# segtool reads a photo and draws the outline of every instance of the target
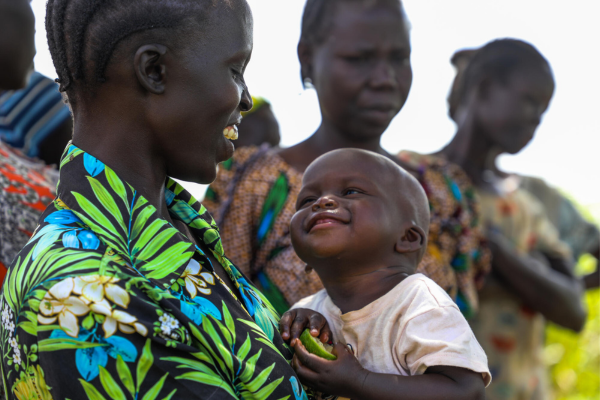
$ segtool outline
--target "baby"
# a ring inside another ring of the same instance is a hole
[[[354,149],[343,149],[330,152],[316,159],[306,170],[291,224],[292,243],[299,257],[319,274],[325,289],[300,301],[282,317],[282,335],[295,349],[293,365],[303,383],[324,393],[355,399],[483,399],[485,386],[491,381],[485,353],[476,340],[467,322],[453,301],[436,283],[415,271],[425,251],[429,221],[428,200],[418,181],[389,159],[371,152]],[[311,334],[326,340],[330,334],[336,344],[332,351],[338,358],[333,362],[309,353],[298,338],[302,324],[296,322],[301,308],[319,311],[329,323],[328,329],[322,321],[311,325]]]

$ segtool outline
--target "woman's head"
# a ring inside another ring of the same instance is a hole
[[[323,119],[356,140],[370,139],[381,135],[405,103],[412,81],[412,72],[410,64],[410,47],[408,25],[401,2],[397,0],[307,0],[302,21],[302,30],[298,51],[303,81],[309,78],[318,94]]]
[[[29,74],[33,69],[33,59],[35,55],[35,45],[34,41],[35,27],[35,20],[34,15],[28,0],[0,0],[0,90],[15,90],[20,89],[26,86]]]
[[[129,125],[131,134],[140,146],[146,146],[163,161],[169,175],[177,178],[199,182],[209,182],[214,179],[216,164],[230,157],[233,150],[231,142],[223,137],[224,128],[240,122],[242,112],[252,108],[252,102],[242,75],[252,52],[252,15],[245,0],[116,0],[102,1],[76,0],[49,0],[46,21],[49,45],[62,90],[66,92],[74,113],[77,140],[78,115],[95,116]]]
[[[486,136],[488,141],[501,151],[513,154],[518,152],[530,142],[551,99],[554,89],[554,78],[548,61],[531,44],[515,39],[500,39],[489,43],[473,53],[467,54],[468,62],[461,76],[457,76],[458,83],[455,94],[454,102],[455,108],[451,113],[454,119],[460,124],[465,115],[471,115],[478,131]]]

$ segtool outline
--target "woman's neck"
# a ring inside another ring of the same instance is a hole
[[[380,136],[375,137],[363,140],[356,140],[351,138],[343,131],[336,126],[325,119],[323,121],[314,134],[310,136],[307,140],[289,148],[279,150],[279,155],[290,165],[299,172],[303,173],[310,163],[325,153],[342,148],[357,148],[375,152],[391,158],[392,156],[381,147],[380,142]]]
[[[342,148],[356,148],[370,151],[384,155],[389,155],[380,145],[381,135],[365,139],[355,139],[348,136],[348,134],[329,121],[325,119],[315,133],[310,137],[311,144],[323,154],[330,151]]]
[[[459,125],[457,132],[451,141],[440,153],[444,155],[447,160],[461,167],[471,179],[476,186],[486,186],[486,178],[484,175],[490,168],[490,166],[495,166],[496,159],[499,153],[495,151],[492,145],[486,138],[485,134],[479,129],[478,130],[472,120],[467,120]],[[498,170],[494,167],[493,172]]]
[[[149,140],[142,140],[142,138],[150,136],[136,123],[129,124],[122,120],[105,119],[99,122],[96,118],[88,118],[84,117],[75,118],[73,138],[73,144],[97,158],[109,166],[122,179],[132,186],[143,197],[158,210],[159,216],[171,221],[166,204],[164,193],[165,183],[167,175],[165,162],[153,150]]]

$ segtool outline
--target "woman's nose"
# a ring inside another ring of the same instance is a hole
[[[338,202],[332,197],[328,196],[324,196],[320,198],[313,204],[312,208],[314,212],[320,209],[336,209],[338,206]]]
[[[253,101],[252,97],[249,92],[247,87],[244,85],[245,87],[243,92],[242,93],[240,104],[240,108],[242,112],[246,112],[251,110],[253,106]]]

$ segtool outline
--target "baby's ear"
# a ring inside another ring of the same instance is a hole
[[[411,225],[404,229],[404,234],[400,237],[395,246],[395,251],[402,254],[407,253],[418,252],[426,246],[426,235],[424,231],[419,227],[415,225]]]

